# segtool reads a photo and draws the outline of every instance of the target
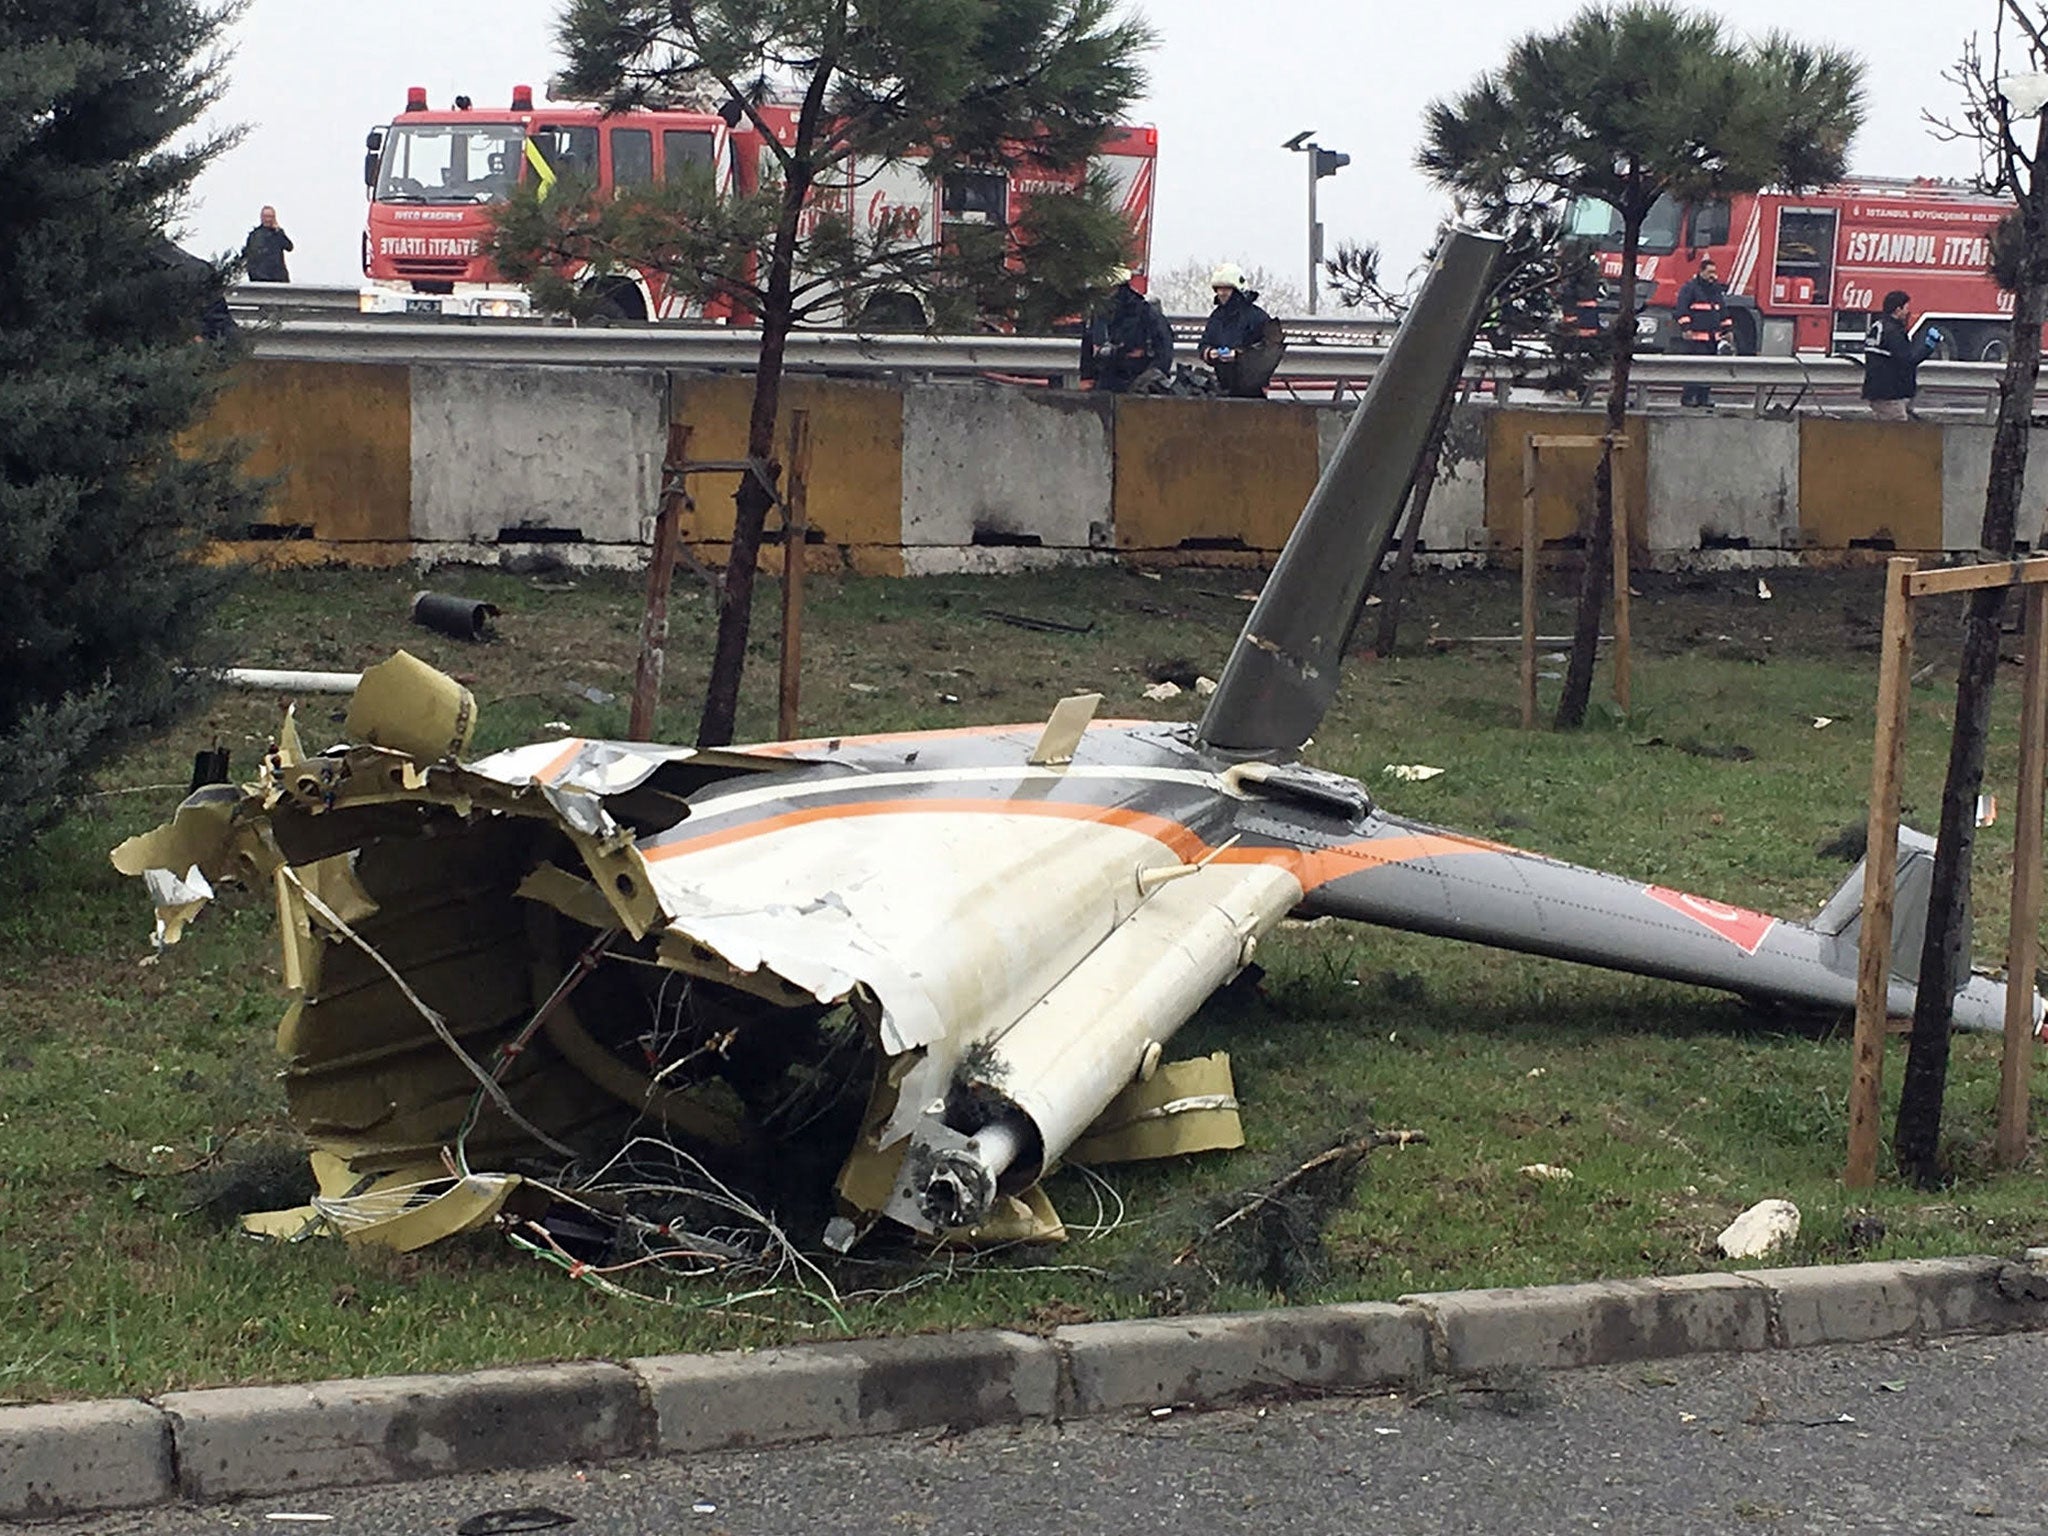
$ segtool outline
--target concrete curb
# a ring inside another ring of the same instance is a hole
[[[985,1331],[695,1356],[674,1356],[312,1384],[170,1393],[152,1402],[130,1399],[0,1409],[0,1520],[48,1518],[97,1510],[381,1483],[437,1475],[859,1436],[938,1426],[965,1428],[1171,1406],[1205,1407],[1253,1397],[1410,1386],[1503,1370],[1571,1368],[1686,1356],[2048,1328],[2048,1274],[2027,1265],[1977,1257],[1696,1275],[1518,1289],[1416,1294],[1398,1301],[1061,1327],[1049,1338]]]

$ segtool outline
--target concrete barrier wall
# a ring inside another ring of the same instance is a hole
[[[1800,428],[1798,422],[1712,417],[1648,417],[1646,549],[1653,551],[1732,549],[1783,550],[1799,547]]]
[[[808,411],[812,436],[809,565],[883,574],[1005,570],[1125,558],[1157,562],[1255,564],[1277,553],[1349,421],[1351,405],[1107,397],[978,383],[899,385],[805,377],[785,381],[776,456],[786,453],[790,411]],[[494,558],[505,551],[544,548],[571,562],[638,564],[655,508],[668,421],[689,425],[694,461],[743,457],[752,379],[636,370],[343,366],[250,363],[197,435],[248,442],[252,469],[278,478],[269,518],[233,551],[270,560],[392,563],[409,558]],[[1666,565],[1706,559],[1770,562],[1863,550],[1938,555],[1975,550],[1990,456],[1990,428],[1818,418],[1778,420],[1694,414],[1629,417],[1623,471],[1631,540],[1639,554]],[[1449,469],[1434,489],[1420,539],[1427,554],[1515,556],[1520,544],[1523,449],[1530,434],[1597,435],[1605,424],[1598,412],[1461,406]],[[1542,454],[1538,482],[1539,537],[1554,551],[1576,545],[1590,501],[1595,451],[1557,448]],[[685,536],[713,561],[728,547],[736,473],[693,475]],[[2036,453],[2017,532],[2031,548],[2042,541],[2048,455]]]
[[[1992,449],[1993,429],[1988,426],[1952,425],[1943,429],[1942,464],[1943,548],[1955,551],[1976,550],[1980,539]],[[2048,505],[2048,431],[2034,430],[2029,433],[2027,484],[2016,519],[2015,537],[2036,552],[2042,547],[2044,505]]]
[[[1530,436],[1598,437],[1607,429],[1603,413],[1506,408],[1489,413],[1486,444],[1485,521],[1490,548],[1519,556],[1522,541],[1524,452]],[[1582,534],[1592,499],[1595,472],[1601,455],[1597,447],[1540,448],[1536,468],[1538,546],[1554,548],[1575,543]],[[1632,546],[1645,549],[1647,484],[1645,417],[1629,417],[1626,422],[1627,443],[1619,462],[1625,512]]]
[[[1820,550],[1866,549],[1931,552],[1943,549],[1943,428],[1930,423],[1808,418],[1800,421],[1799,510],[1802,547]]]
[[[1282,548],[1320,472],[1317,407],[1245,400],[1124,397],[1116,401],[1113,454],[1115,478],[1112,515],[1117,549],[1132,554],[1203,557],[1226,564]]]
[[[1113,549],[1112,399],[1087,393],[1051,392],[1022,396],[1014,389],[991,384],[933,384],[910,387],[903,398],[901,539],[908,574],[1018,569],[1108,559]]]
[[[413,499],[410,406],[413,369],[376,365],[336,368],[306,363],[247,364],[194,435],[206,441],[228,440],[246,446],[248,471],[275,480],[266,520],[237,543],[240,553],[282,562],[330,559],[343,548],[355,564],[397,564],[411,554]]]
[[[410,406],[413,538],[436,544],[568,541],[639,543],[658,496],[668,384],[662,371],[487,368],[414,366]]]
[[[812,564],[884,575],[903,575],[904,400],[901,388],[885,384],[792,377],[784,380],[775,435],[778,460],[787,453],[791,411],[803,408],[809,415],[812,468],[807,505]],[[670,395],[674,421],[691,426],[690,458],[694,461],[729,461],[744,458],[753,394],[752,378],[677,375],[672,376]],[[711,559],[724,559],[731,536],[737,474],[716,472],[691,478],[694,511],[684,520],[684,535]]]

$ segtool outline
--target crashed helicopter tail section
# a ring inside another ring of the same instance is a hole
[[[1441,406],[1456,384],[1484,306],[1490,277],[1503,243],[1495,237],[1453,228],[1445,232],[1431,272],[1351,420],[1250,614],[1196,732],[1200,743],[1227,752],[1293,754],[1310,738],[1335,695],[1342,656],[1372,573],[1385,552]]]

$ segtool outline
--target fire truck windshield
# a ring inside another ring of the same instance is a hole
[[[518,124],[395,125],[384,149],[375,195],[376,201],[445,204],[495,202],[509,195],[518,178],[523,147],[523,131]]]
[[[1605,201],[1591,197],[1581,197],[1573,204],[1567,223],[1567,235],[1591,240],[1598,250],[1618,251],[1622,248],[1623,225],[1619,213]],[[1683,207],[1666,194],[1655,201],[1644,221],[1639,238],[1639,251],[1644,254],[1664,254],[1676,250],[1679,244]]]

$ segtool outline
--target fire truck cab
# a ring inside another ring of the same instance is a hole
[[[2012,204],[1956,184],[1926,180],[1864,178],[1801,194],[1762,191],[1693,205],[1660,198],[1643,225],[1637,260],[1637,347],[1648,352],[1674,349],[1673,309],[1679,289],[1710,254],[1728,291],[1727,311],[1739,353],[1859,355],[1886,292],[1899,289],[1911,294],[1915,333],[1932,324],[1942,331],[1939,356],[1992,361],[2005,355],[2013,296],[2000,290],[1989,271],[1990,236]],[[1567,234],[1592,241],[1598,254],[1602,298],[1611,314],[1621,270],[1621,221],[1607,203],[1589,197],[1573,205]]]
[[[688,110],[650,110],[608,115],[593,105],[553,103],[537,108],[531,87],[514,86],[508,109],[480,109],[459,96],[450,110],[430,110],[424,88],[412,88],[404,115],[369,132],[364,171],[370,206],[362,251],[365,280],[359,303],[364,312],[509,317],[532,313],[526,289],[501,278],[484,252],[494,229],[492,208],[521,184],[567,176],[620,189],[709,170],[722,189],[731,190],[736,159],[730,126],[717,114]],[[621,319],[682,318],[687,310],[636,271],[585,272],[568,274],[598,291],[604,312]]]

